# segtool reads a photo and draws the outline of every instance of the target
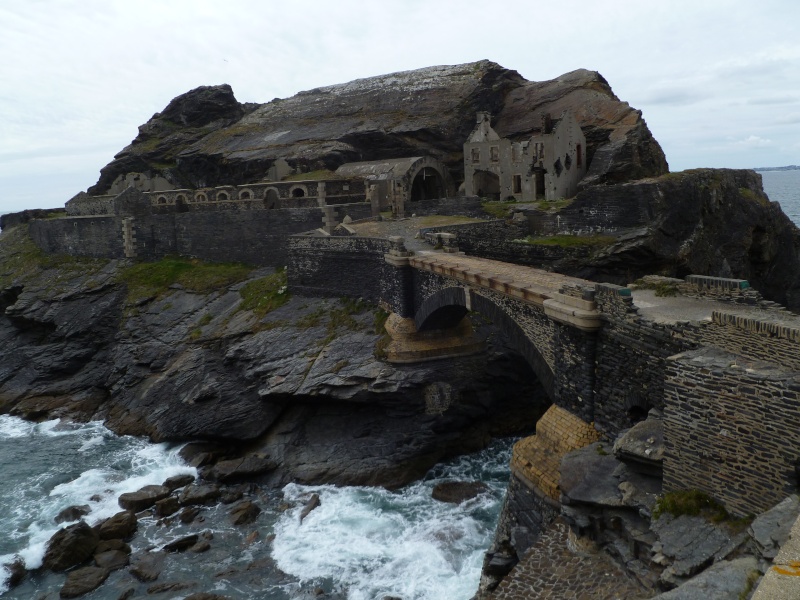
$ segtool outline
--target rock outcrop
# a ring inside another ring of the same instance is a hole
[[[499,134],[520,140],[539,127],[546,112],[557,118],[565,110],[571,110],[586,133],[590,166],[587,183],[618,182],[665,173],[668,167],[662,151],[639,112],[618,99],[600,73],[580,69],[546,82],[528,82],[516,72],[487,60],[452,66],[439,66],[378,76],[301,92],[292,97],[257,105],[238,104],[229,85],[203,86],[180,96],[140,127],[139,135],[102,170],[99,182],[88,191],[94,195],[123,191],[125,185],[134,185],[143,190],[247,183],[263,179],[278,158],[301,171],[336,168],[346,162],[424,155],[432,156],[446,163],[456,182],[463,180],[462,145],[472,128],[477,110],[494,114]]]

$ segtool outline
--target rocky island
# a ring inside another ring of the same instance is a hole
[[[260,105],[238,103],[229,86],[201,87],[172,100],[102,172],[96,185],[68,201],[63,212],[26,211],[2,217],[0,244],[0,412],[32,419],[102,420],[113,432],[187,444],[183,451],[202,481],[170,481],[119,499],[121,513],[91,528],[78,510],[48,547],[44,568],[69,572],[62,598],[99,587],[111,572],[123,568],[130,595],[176,592],[147,585],[159,576],[152,553],[121,557],[139,519],[157,517],[193,523],[195,506],[231,501],[244,524],[257,516],[256,492],[295,483],[401,487],[449,457],[482,449],[496,436],[525,435],[513,448],[508,492],[494,543],[487,551],[479,597],[531,598],[548,586],[569,599],[589,590],[598,597],[687,598],[697,589],[718,598],[747,598],[786,540],[798,511],[795,449],[800,441],[800,232],[764,194],[758,173],[709,169],[672,173],[640,113],[617,98],[600,74],[580,69],[547,82],[531,82],[493,62],[481,62],[386,75],[313,90]],[[214,544],[195,535],[167,553]],[[11,571],[14,585],[27,576],[19,561]],[[63,546],[74,559],[66,564],[57,556]]]

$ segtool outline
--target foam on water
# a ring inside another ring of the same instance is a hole
[[[329,580],[345,591],[349,600],[368,600],[394,594],[407,600],[454,600],[471,598],[477,590],[484,552],[490,544],[508,476],[506,467],[510,445],[505,442],[493,445],[477,457],[465,458],[437,467],[423,480],[396,492],[380,488],[288,485],[283,489],[286,500],[297,505],[276,522],[272,555],[280,569],[304,581]],[[440,481],[481,479],[489,485],[489,491],[460,505],[437,502],[430,497],[433,486]],[[299,515],[305,501],[313,492],[320,495],[321,504],[300,523]]]
[[[54,517],[63,509],[73,505],[89,505],[91,511],[85,519],[93,524],[120,511],[117,501],[119,494],[136,490],[147,484],[159,484],[168,477],[181,473],[195,474],[196,470],[183,464],[178,454],[179,448],[163,444],[152,444],[139,438],[115,435],[98,422],[75,424],[54,420],[41,423],[30,423],[18,418],[5,415],[0,417],[0,470],[4,477],[4,484],[0,490],[0,531],[5,532],[0,541],[0,565],[10,563],[17,556],[21,557],[28,569],[41,566],[47,541],[60,528],[69,523],[55,525]],[[0,573],[0,593],[5,592],[2,582],[5,578]]]

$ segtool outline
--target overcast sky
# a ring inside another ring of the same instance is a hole
[[[136,136],[137,129],[174,97],[200,85],[230,83],[239,102],[264,102],[316,87],[401,70],[490,59],[532,80],[546,80],[580,67],[598,71],[607,79],[617,96],[641,111],[674,171],[697,167],[752,167],[800,164],[800,3],[795,0],[669,0],[572,0],[568,2],[443,0],[368,1],[172,0],[0,0],[0,213],[28,208],[62,206],[71,196],[97,182],[99,170]]]

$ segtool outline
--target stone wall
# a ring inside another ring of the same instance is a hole
[[[361,298],[377,304],[381,298],[382,281],[394,273],[388,272],[384,277],[384,272],[394,268],[386,263],[384,256],[392,247],[392,242],[383,239],[355,237],[331,237],[319,235],[297,235],[288,238],[288,283],[293,293],[318,297],[337,297],[344,296]]]
[[[410,201],[405,208],[407,216],[414,215],[418,216],[435,215],[458,216],[464,216],[476,218],[485,218],[487,214],[483,211],[482,204],[482,200],[475,196],[465,197],[446,198],[426,200]]]
[[[665,384],[665,435],[664,490],[669,491],[697,488],[707,492],[724,503],[731,513],[742,515],[764,511],[798,488],[798,448],[800,444],[800,374],[764,363],[750,362],[742,364],[742,358],[710,347],[675,355],[668,361]]]
[[[81,217],[30,221],[29,229],[31,237],[38,247],[48,254],[65,254],[101,258],[124,258],[122,227],[122,219],[112,216],[97,216],[95,217]]]

